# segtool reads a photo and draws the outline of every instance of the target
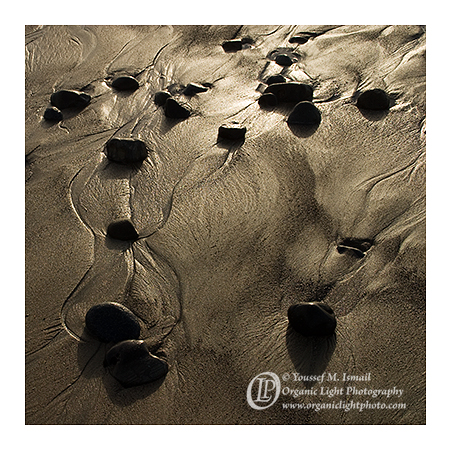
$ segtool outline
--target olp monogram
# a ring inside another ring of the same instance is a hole
[[[405,390],[394,387],[379,389],[356,386],[343,386],[342,382],[353,381],[358,382],[371,380],[371,373],[352,375],[345,373],[341,376],[337,373],[324,373],[320,375],[304,375],[292,372],[283,373],[280,379],[278,375],[272,372],[263,372],[253,378],[247,388],[247,401],[250,407],[256,410],[263,410],[273,406],[280,397],[291,397],[298,401],[289,403],[282,402],[281,407],[285,410],[313,410],[317,412],[324,410],[340,410],[347,412],[354,410],[362,411],[376,409],[407,409],[407,404],[403,402],[380,402],[379,397],[387,399],[394,397],[401,398]],[[320,386],[306,389],[287,386],[281,386],[281,380],[285,383],[289,381],[300,382],[317,382]],[[321,385],[325,381],[335,383],[330,386]]]
[[[277,375],[271,372],[264,372],[254,377],[249,384],[247,390],[247,399],[248,403],[253,409],[260,410],[268,408],[274,404],[279,397],[281,389],[280,379]]]

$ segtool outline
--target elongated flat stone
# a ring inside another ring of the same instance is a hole
[[[309,85],[295,82],[286,82],[284,83],[275,83],[270,85],[265,89],[264,93],[271,93],[275,95],[280,103],[287,102],[298,103],[302,101],[313,101],[313,87]]]
[[[60,110],[70,108],[81,108],[87,106],[91,100],[91,96],[88,94],[73,90],[61,90],[52,94],[50,100],[52,105],[56,107]]]
[[[238,124],[224,124],[219,127],[218,134],[218,138],[228,139],[233,140],[241,140],[245,138],[246,131],[246,127]]]
[[[222,46],[225,52],[236,52],[243,49],[243,44],[242,40],[230,40],[228,41],[223,42]]]
[[[85,321],[86,327],[90,334],[97,338],[100,342],[117,342],[130,339],[138,339],[140,334],[140,325],[135,315],[126,307],[118,303],[112,302],[95,305],[86,313]]]
[[[139,88],[139,83],[135,78],[131,76],[125,75],[126,76],[121,76],[114,79],[112,83],[112,87],[118,90],[123,91],[133,91]]]
[[[319,302],[312,302],[310,303],[303,303],[290,306],[288,310],[288,319],[290,324],[294,330],[305,336],[326,336],[334,333],[337,323],[335,315],[332,309],[327,304]]]
[[[275,75],[273,75],[267,78],[266,83],[267,84],[269,85],[277,83],[285,83],[287,80],[283,75],[279,74]]]
[[[195,83],[189,83],[183,91],[184,95],[191,96],[192,96],[199,93],[207,92],[208,88],[202,85]]]
[[[148,347],[144,341],[140,340],[126,340],[115,345],[107,352],[104,364],[111,374],[122,386],[127,388],[150,383],[164,377],[168,372],[168,366],[166,362],[151,354]]]
[[[148,150],[146,144],[139,140],[127,138],[111,138],[106,144],[106,154],[108,159],[117,163],[124,164],[132,164],[144,161],[148,155]]]
[[[289,40],[290,43],[300,44],[304,44],[312,37],[314,37],[310,34],[305,33],[301,33],[295,36],[292,36]]]

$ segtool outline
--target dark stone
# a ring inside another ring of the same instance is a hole
[[[132,164],[144,161],[148,155],[148,150],[144,142],[134,139],[125,139],[111,138],[106,144],[106,154],[109,160],[122,164]]]
[[[189,117],[191,113],[191,110],[187,104],[183,104],[172,98],[168,98],[164,105],[164,110],[165,116],[169,118],[180,119],[185,119]]]
[[[227,124],[225,125],[220,125],[218,133],[218,138],[233,140],[241,140],[245,138],[246,128],[238,124]]]
[[[96,305],[90,308],[86,315],[85,320],[86,327],[89,332],[101,342],[117,342],[130,339],[138,339],[140,334],[140,325],[135,315],[126,307],[118,303],[111,302]]]
[[[337,243],[337,251],[341,254],[347,251],[351,251],[353,255],[357,257],[362,258],[366,255],[366,252],[370,249],[373,244],[373,240],[369,239],[350,238],[346,238],[341,240]]]
[[[162,106],[165,104],[167,99],[171,97],[171,94],[167,91],[159,91],[157,92],[156,92],[154,97],[154,101],[157,105]]]
[[[288,55],[284,54],[278,54],[275,59],[275,62],[279,65],[285,67],[291,66],[293,63],[293,61]]]
[[[319,125],[321,121],[321,113],[312,102],[304,101],[297,104],[289,115],[287,121],[289,125],[305,125],[303,126]]]
[[[183,91],[184,95],[188,96],[192,96],[198,93],[202,93],[208,91],[208,88],[202,85],[195,83],[189,83]]]
[[[118,90],[123,91],[133,91],[139,88],[139,83],[134,77],[130,76],[121,76],[116,78],[115,78],[112,83],[112,87]]]
[[[110,223],[107,229],[107,234],[110,238],[125,241],[134,241],[138,239],[139,235],[136,230],[132,223],[127,219],[118,220]]]
[[[373,89],[364,92],[360,94],[357,100],[357,107],[363,109],[380,111],[384,110],[388,110],[390,106],[390,98],[386,92],[380,89]]]
[[[147,345],[143,340],[126,340],[113,346],[107,353],[105,358],[104,365],[115,379],[125,388],[147,384],[162,378],[168,373],[168,366],[166,362],[151,354]]]
[[[62,120],[63,120],[63,116],[61,112],[58,108],[54,107],[51,107],[46,109],[43,116],[45,120],[58,122]]]
[[[87,106],[91,100],[91,96],[88,94],[72,90],[60,90],[60,91],[53,93],[50,98],[51,104],[59,109],[76,108],[81,108]]]
[[[311,36],[305,34],[302,34],[291,37],[289,40],[289,43],[298,44],[304,44],[309,40]]]
[[[303,303],[290,306],[288,310],[288,319],[290,324],[294,330],[305,336],[326,336],[331,335],[334,333],[337,323],[335,315],[332,309],[327,304],[319,302],[313,302],[309,303]]]
[[[273,93],[277,98],[280,103],[287,102],[298,103],[302,101],[313,101],[313,87],[309,85],[295,82],[286,82],[284,83],[275,83],[270,85],[265,89],[264,93]]]
[[[278,102],[277,98],[274,94],[270,93],[266,93],[261,96],[258,101],[261,108],[269,108],[277,106]]]
[[[243,49],[243,44],[242,40],[230,40],[228,41],[223,42],[222,46],[225,52],[236,52]]]
[[[266,84],[269,85],[277,83],[284,83],[287,81],[285,77],[283,75],[279,74],[271,76],[266,80]]]

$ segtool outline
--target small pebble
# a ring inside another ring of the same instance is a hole
[[[390,99],[387,93],[381,89],[373,89],[364,92],[360,94],[357,100],[357,107],[362,109],[371,110],[375,110],[379,111],[384,110],[388,110],[390,106]]]
[[[277,83],[284,83],[287,81],[285,77],[283,75],[279,74],[271,76],[266,80],[266,84],[269,85]]]
[[[165,116],[169,118],[180,119],[185,119],[189,117],[191,113],[191,111],[188,105],[180,103],[176,100],[172,98],[168,98],[164,105],[164,110]]]
[[[167,91],[159,91],[157,92],[156,92],[154,97],[154,101],[157,105],[162,106],[164,105],[167,99],[171,97],[171,94]]]
[[[122,138],[124,139],[112,138],[106,144],[106,154],[109,160],[115,162],[122,164],[131,164],[144,161],[148,155],[148,150],[145,143],[139,140]]]
[[[280,103],[289,102],[298,103],[302,101],[313,101],[313,87],[309,85],[295,82],[286,82],[284,83],[275,83],[270,85],[265,89],[264,93],[273,93],[277,98]]]
[[[288,124],[293,125],[305,125],[303,126],[319,125],[321,121],[321,113],[312,102],[304,101],[297,104],[289,115],[287,120]]]
[[[63,120],[63,116],[61,112],[58,108],[54,107],[51,107],[46,109],[43,116],[45,120],[58,122],[62,120]]]
[[[223,42],[222,46],[225,52],[236,52],[243,49],[243,44],[242,40],[230,40],[228,41]]]
[[[242,126],[238,124],[226,124],[220,126],[218,133],[218,138],[234,140],[240,140],[245,139],[246,127]]]
[[[115,78],[112,83],[112,87],[118,90],[123,91],[131,91],[135,90],[139,88],[139,83],[134,77],[130,76],[122,76]]]
[[[151,354],[147,345],[143,340],[126,340],[113,346],[107,353],[105,358],[104,365],[110,372],[113,377],[125,388],[146,384],[157,380],[165,376],[168,372],[168,366],[166,362]]]
[[[110,238],[125,241],[134,241],[138,239],[139,235],[136,230],[132,223],[127,219],[122,219],[110,223],[107,229],[107,234]]]
[[[111,302],[96,305],[90,308],[86,315],[85,320],[86,327],[89,332],[101,342],[117,342],[130,339],[138,339],[141,331],[139,322],[135,315],[126,307],[118,303]]]
[[[294,330],[305,336],[326,336],[334,333],[337,323],[335,315],[332,309],[327,304],[319,302],[312,302],[310,303],[303,303],[290,306],[288,310],[288,319],[290,324]]]
[[[184,95],[191,96],[192,96],[198,93],[202,93],[208,91],[208,88],[202,85],[195,83],[189,83],[183,91]]]
[[[261,108],[269,108],[277,106],[278,102],[277,98],[274,94],[270,93],[266,93],[261,96],[258,101]]]
[[[285,67],[291,66],[293,63],[293,61],[288,55],[284,54],[278,54],[275,59],[275,62],[279,65]]]
[[[87,106],[91,100],[91,96],[88,94],[76,91],[70,90],[60,90],[60,91],[53,93],[50,98],[51,104],[59,109],[74,108],[79,108]]]
[[[303,44],[304,44],[312,37],[309,35],[305,34],[302,34],[291,37],[289,40],[290,43]]]

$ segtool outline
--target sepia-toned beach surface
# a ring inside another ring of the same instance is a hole
[[[26,231],[26,424],[425,424],[425,243],[426,35],[424,26],[117,26],[29,26],[25,28]],[[303,316],[287,314],[290,306],[318,302]]]

